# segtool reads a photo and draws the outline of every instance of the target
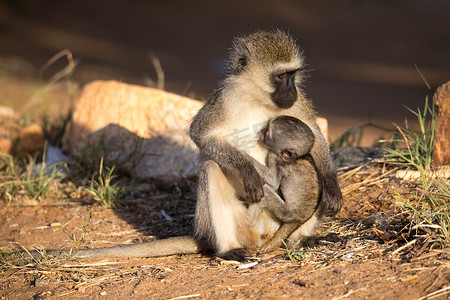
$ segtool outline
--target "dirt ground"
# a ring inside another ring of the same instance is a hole
[[[296,299],[448,299],[450,276],[448,249],[432,249],[427,235],[412,230],[401,209],[394,204],[402,197],[410,197],[421,190],[416,183],[397,179],[393,170],[388,170],[378,163],[339,172],[345,201],[343,209],[334,219],[325,223],[319,232],[320,236],[335,235],[333,241],[321,241],[316,247],[303,250],[306,255],[300,262],[289,261],[283,249],[252,259],[260,264],[249,268],[239,268],[239,264],[209,257],[201,254],[144,259],[102,259],[57,261],[17,267],[3,265],[0,270],[0,299],[167,299],[210,298],[241,299],[247,298],[262,299],[288,298]],[[89,224],[87,240],[80,247],[100,247],[148,241],[153,238],[189,234],[195,205],[194,185],[189,182],[166,193],[147,183],[132,183],[132,193],[115,209],[107,209],[86,199],[82,192],[77,193],[65,191],[63,186],[57,199],[38,202],[3,204],[0,210],[0,247],[5,250],[11,242],[15,248],[68,249],[77,247],[70,234],[80,237],[82,232],[76,229]]]

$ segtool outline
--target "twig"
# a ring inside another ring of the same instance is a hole
[[[417,300],[432,299],[450,293],[450,286],[447,286],[441,289],[426,295],[417,299]]]
[[[441,277],[442,273],[442,269],[441,269],[438,275],[430,286],[429,286],[423,291],[427,292],[436,284]]]
[[[422,255],[418,257],[415,257],[410,260],[411,262],[415,262],[426,259],[430,258],[434,256],[436,256],[442,253],[443,251],[434,250],[433,252],[429,252]]]
[[[413,240],[407,243],[401,247],[400,247],[394,251],[393,250],[392,255],[394,255],[403,250],[403,249],[408,247],[414,244],[417,240],[416,238],[415,240]]]
[[[198,297],[201,297],[201,294],[191,294],[193,295],[188,295],[182,296],[171,298],[168,300],[183,299]]]
[[[166,213],[164,209],[163,210],[162,208],[161,213],[163,216],[167,221],[171,221],[172,219],[172,217],[171,217]]]
[[[418,67],[416,63],[414,66],[415,66],[416,70],[426,85],[429,90],[431,90],[431,87],[426,79]]]
[[[262,264],[266,262],[280,258],[285,256],[285,254],[279,254],[281,255],[277,255],[264,260],[262,260],[258,262],[254,262],[246,264],[241,265],[237,268],[239,269],[243,269],[253,267],[257,265]]]
[[[153,54],[149,54],[149,58],[155,70],[157,77],[157,81],[156,88],[162,90],[164,90],[165,84],[165,74],[160,63],[159,59]]]
[[[332,300],[335,300],[345,298],[353,294],[362,290],[366,289],[366,287],[362,287],[362,288],[355,290],[350,290],[345,294],[338,297],[333,297]]]

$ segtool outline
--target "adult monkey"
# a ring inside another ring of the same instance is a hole
[[[321,216],[332,216],[338,212],[342,206],[342,196],[327,144],[315,122],[316,114],[310,101],[305,98],[300,89],[302,58],[298,48],[291,36],[279,30],[273,31],[259,31],[250,35],[236,38],[230,53],[224,78],[220,83],[213,96],[196,115],[190,127],[190,136],[200,150],[198,193],[195,222],[194,238],[200,243],[203,249],[210,250],[222,258],[243,261],[248,254],[248,250],[254,250],[274,234],[280,223],[267,211],[261,214],[256,226],[251,226],[247,214],[246,202],[253,203],[260,201],[266,191],[272,192],[257,173],[251,161],[250,155],[264,165],[269,151],[252,138],[271,118],[281,115],[286,115],[296,117],[308,125],[314,133],[315,141],[311,154],[317,165],[317,169],[323,183],[321,200],[317,212],[296,231],[305,236],[311,236]]]

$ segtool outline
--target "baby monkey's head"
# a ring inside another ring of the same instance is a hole
[[[273,152],[279,155],[280,159],[286,162],[291,163],[309,154],[314,144],[315,137],[308,125],[296,118],[288,116],[280,116],[270,120],[267,126],[260,131],[257,139]]]

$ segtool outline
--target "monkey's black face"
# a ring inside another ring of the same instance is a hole
[[[297,99],[297,90],[295,84],[295,77],[297,70],[292,71],[279,74],[274,74],[272,77],[272,81],[275,87],[275,91],[272,95],[272,101],[280,108],[286,109],[291,107]]]

